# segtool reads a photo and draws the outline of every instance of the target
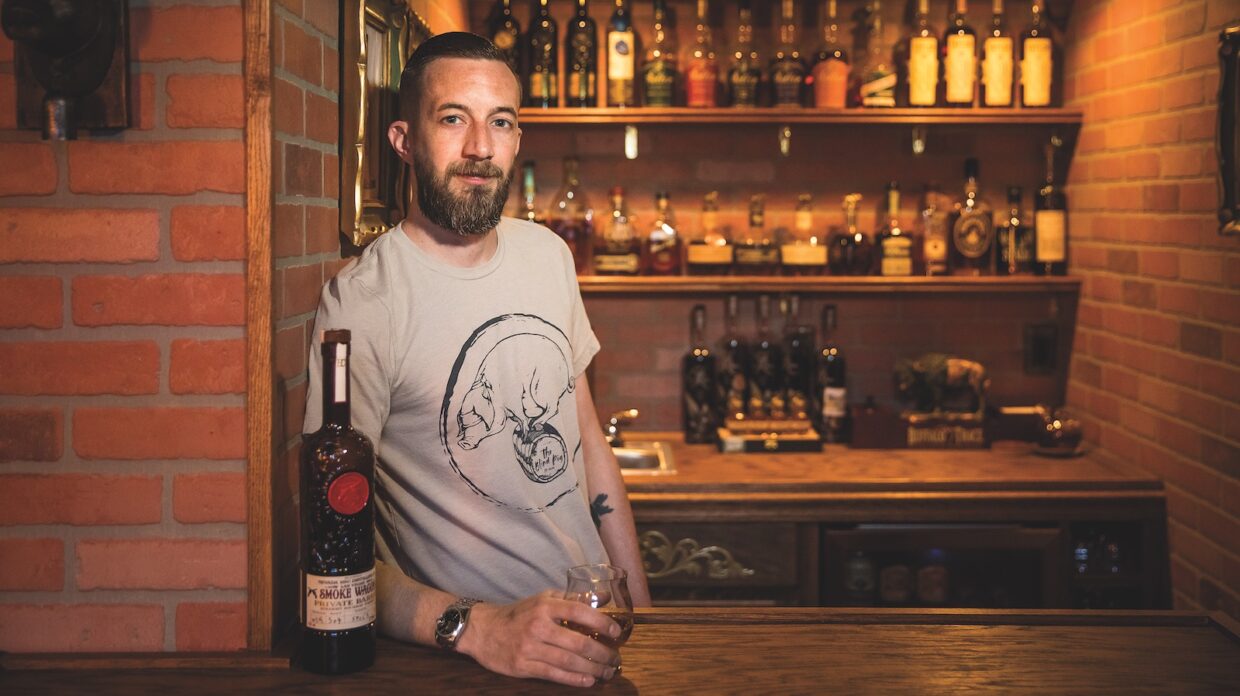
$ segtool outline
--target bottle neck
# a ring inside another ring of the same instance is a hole
[[[348,366],[349,344],[334,342],[322,343],[323,361],[322,389],[323,393],[323,424],[347,428],[350,423],[350,386]]]

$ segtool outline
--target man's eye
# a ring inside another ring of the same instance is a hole
[[[512,120],[501,118],[493,121],[493,124],[498,127],[507,129],[513,126]]]
[[[461,117],[457,115],[450,115],[443,118],[443,122],[452,124],[461,123],[462,121]]]

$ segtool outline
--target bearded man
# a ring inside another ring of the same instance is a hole
[[[502,216],[520,142],[520,82],[489,40],[458,31],[430,38],[411,56],[400,78],[400,117],[388,130],[390,144],[416,175],[417,197],[406,218],[370,245],[323,288],[316,321],[304,432],[314,432],[322,422],[319,337],[325,329],[351,329],[352,422],[376,444],[378,629],[387,636],[459,651],[498,673],[586,687],[613,676],[620,667],[618,651],[564,626],[567,621],[599,634],[619,635],[617,623],[595,609],[559,598],[567,567],[588,563],[609,563],[626,569],[635,606],[650,604],[631,511],[617,462],[603,436],[584,371],[600,347],[585,312],[568,247],[544,226]]]

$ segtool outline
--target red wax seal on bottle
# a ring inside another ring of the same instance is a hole
[[[369,497],[369,483],[363,474],[354,471],[345,473],[335,478],[328,487],[328,502],[332,509],[343,515],[353,515],[361,511],[365,506]]]

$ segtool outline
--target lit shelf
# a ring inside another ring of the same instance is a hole
[[[526,107],[520,111],[520,124],[597,125],[617,124],[622,125],[652,124],[671,125],[736,124],[809,124],[982,125],[1080,125],[1082,118],[1081,110],[1052,108],[994,109],[971,108],[965,109],[930,108],[875,109],[763,108],[718,108],[704,109],[680,107],[666,108],[645,107],[623,108],[540,108]]]
[[[579,284],[584,295],[633,294],[690,294],[699,293],[796,292],[843,294],[949,293],[954,294],[1079,293],[1081,281],[1079,277],[1011,276],[972,277],[956,276],[926,277],[922,276],[898,278],[867,276],[822,276],[800,277],[769,276],[579,276]]]

